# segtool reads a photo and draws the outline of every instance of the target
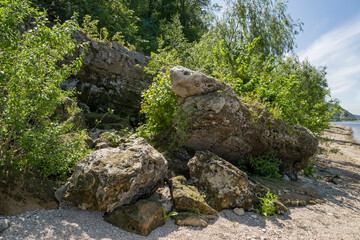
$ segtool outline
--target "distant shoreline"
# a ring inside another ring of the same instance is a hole
[[[331,126],[337,125],[344,126],[350,128],[351,132],[351,134],[352,135],[348,136],[352,138],[348,140],[351,140],[352,142],[359,143],[360,145],[360,120],[355,120],[357,121],[347,121],[335,122],[331,122]],[[351,126],[351,124],[347,125],[346,124],[346,122],[351,122],[351,123],[355,122],[359,122],[359,126]],[[343,124],[344,122],[345,124]],[[354,129],[355,128],[357,129]]]

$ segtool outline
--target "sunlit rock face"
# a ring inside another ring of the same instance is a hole
[[[176,67],[171,69],[170,74],[172,90],[179,98],[179,106],[188,117],[187,125],[186,138],[181,139],[180,146],[193,151],[204,151],[209,150],[237,166],[239,159],[247,159],[251,156],[260,156],[271,151],[282,161],[280,168],[281,172],[286,172],[290,175],[306,167],[309,159],[316,151],[318,143],[316,139],[310,131],[305,128],[292,125],[276,118],[259,103],[249,104],[244,102],[234,91],[230,86],[218,80],[200,73],[181,67]],[[175,118],[174,125],[179,124]]]

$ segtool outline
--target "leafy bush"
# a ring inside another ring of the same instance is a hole
[[[141,113],[144,113],[147,119],[146,126],[146,130],[150,133],[157,135],[162,133],[172,127],[172,122],[174,118],[177,111],[177,97],[171,90],[171,85],[170,81],[169,72],[160,72],[154,79],[154,81],[150,87],[147,91],[143,93],[143,101],[141,109]]]
[[[87,153],[83,139],[85,132],[72,132],[72,123],[68,121],[62,122],[51,119],[55,110],[65,96],[72,94],[59,89],[60,83],[76,72],[81,65],[80,58],[69,64],[62,63],[65,55],[71,55],[76,46],[75,41],[71,39],[71,34],[79,28],[74,18],[62,24],[56,23],[50,28],[46,19],[46,14],[30,7],[28,1],[22,0],[10,1],[2,0],[0,4],[0,125],[0,164],[8,164],[19,167],[29,166],[40,170],[43,175],[65,175],[72,171],[73,165]],[[30,29],[25,29],[24,18],[31,22]]]
[[[274,205],[274,201],[277,201],[278,197],[278,196],[272,193],[268,190],[265,197],[264,198],[260,198],[259,196],[260,202],[260,206],[258,210],[257,211],[261,214],[267,217],[267,216],[276,215],[276,206]]]
[[[58,18],[64,22],[72,17],[76,12],[79,16],[79,23],[88,23],[89,15],[98,22],[95,27],[103,34],[105,26],[111,39],[118,32],[123,36],[125,43],[138,44],[142,41],[141,40],[138,34],[139,28],[137,25],[141,19],[134,15],[134,11],[128,8],[126,2],[119,0],[114,0],[110,1],[102,0],[94,0],[90,1],[86,0],[79,0],[75,1],[71,0],[56,0],[54,1],[34,0],[34,5],[43,8],[45,8],[52,18]],[[81,26],[86,28],[86,25]]]
[[[270,178],[281,178],[282,176],[279,172],[279,165],[281,164],[281,160],[277,158],[273,152],[269,152],[259,157],[250,157],[249,161],[251,169],[252,169],[254,174],[258,176],[262,176]]]
[[[158,54],[153,53],[151,56],[152,58],[145,70],[149,75],[154,76],[152,85],[143,94],[143,100],[140,113],[145,113],[146,123],[139,128],[138,131],[141,136],[155,139],[159,137],[162,138],[166,138],[165,144],[168,145],[169,150],[177,147],[178,138],[184,138],[187,127],[187,117],[178,106],[177,102],[178,100],[177,96],[171,91],[170,68],[179,65],[179,59],[185,58],[188,44],[182,32],[182,28],[180,23],[178,17],[174,17],[173,22],[168,24],[164,28],[163,34],[159,40],[161,48]],[[180,133],[182,133],[181,136],[170,135],[176,132],[171,130],[176,130]],[[177,126],[173,125],[174,117],[178,117]]]

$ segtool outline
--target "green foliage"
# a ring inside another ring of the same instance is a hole
[[[98,30],[101,31],[105,26],[108,30],[110,39],[117,35],[122,36],[121,39],[126,45],[130,44],[142,49],[145,53],[149,54],[156,51],[159,46],[157,41],[163,30],[162,25],[163,22],[171,22],[174,17],[178,16],[183,29],[183,33],[190,42],[198,40],[205,33],[212,18],[212,8],[209,7],[211,0],[164,0],[160,1],[156,0],[134,0],[130,1],[120,0],[113,0],[109,1],[103,0],[91,0],[93,1],[81,0],[74,1],[70,0],[33,0],[35,5],[46,9],[53,18],[58,18],[62,21],[68,20],[76,11],[79,15],[79,19],[82,23],[86,16],[89,15],[98,22]]]
[[[307,60],[301,61],[295,56],[291,56],[283,59],[281,58],[267,56],[265,59],[263,54],[256,51],[256,46],[261,43],[259,37],[250,43],[234,45],[233,47],[222,40],[216,31],[212,31],[215,36],[207,35],[202,40],[187,51],[191,55],[182,63],[187,67],[204,72],[218,78],[232,86],[237,94],[244,100],[254,102],[259,102],[266,106],[275,117],[294,124],[306,127],[318,135],[322,134],[323,130],[328,128],[332,115],[328,110],[330,105],[337,102],[330,98],[330,92],[327,84],[325,68],[316,68],[310,64]]]
[[[264,198],[260,198],[259,196],[260,202],[260,206],[258,210],[257,211],[264,216],[268,217],[266,216],[276,215],[276,206],[274,205],[274,201],[277,201],[278,197],[278,196],[272,193],[268,190],[265,197]]]
[[[331,104],[329,107],[329,111],[334,114],[333,115],[331,120],[334,122],[339,121],[355,121],[359,119],[354,115],[340,106],[339,107],[338,103],[334,103],[336,104]]]
[[[79,22],[89,23],[89,19],[88,15],[96,21],[96,26],[103,36],[107,34],[103,30],[107,29],[110,39],[118,33],[123,36],[125,43],[140,44],[141,40],[138,35],[139,28],[137,25],[140,19],[134,15],[134,11],[128,8],[124,1],[118,0],[113,0],[109,1],[103,0],[94,0],[90,1],[86,0],[79,0],[75,1],[69,0],[33,0],[34,5],[46,9],[49,14],[52,18],[58,18],[63,22],[69,19],[76,13],[79,15]],[[87,27],[84,24],[83,27]]]
[[[262,176],[270,178],[281,178],[282,176],[279,172],[279,165],[281,164],[281,160],[277,158],[276,157],[273,152],[269,152],[265,154],[257,157],[250,157],[249,161],[250,165],[250,169],[251,168],[253,173],[258,176]]]
[[[304,169],[303,170],[304,175],[308,177],[312,177],[315,175],[313,174],[314,170],[315,170],[313,165],[310,165]]]
[[[315,68],[307,60],[301,61],[294,55],[284,58],[283,54],[292,50],[294,45],[294,37],[301,29],[301,23],[293,20],[286,12],[286,4],[282,1],[258,0],[254,1],[235,1],[230,3],[232,7],[229,7],[223,18],[217,22],[215,26],[187,51],[188,56],[184,59],[178,59],[186,67],[204,72],[230,84],[241,98],[263,103],[276,117],[285,121],[308,128],[316,134],[321,135],[324,129],[328,128],[332,115],[328,110],[330,105],[337,102],[330,98],[330,92],[327,85],[325,67]]]
[[[339,153],[340,149],[337,147],[333,148],[332,149],[331,147],[330,152],[335,154]]]
[[[143,103],[141,109],[141,113],[144,113],[147,119],[146,126],[147,132],[154,134],[159,134],[164,132],[172,127],[172,122],[176,114],[178,108],[177,105],[177,98],[175,94],[171,91],[171,85],[170,81],[169,72],[160,72],[154,79],[154,81],[150,87],[147,91],[143,93]]]
[[[198,214],[200,213],[200,210],[198,208],[194,207],[190,207],[188,210],[188,212]]]
[[[177,97],[171,90],[170,71],[169,73],[170,68],[179,65],[180,59],[185,59],[185,57],[189,44],[186,40],[182,31],[182,27],[177,16],[175,16],[172,22],[167,24],[159,40],[161,48],[158,50],[158,54],[152,53],[152,58],[145,70],[149,75],[154,76],[152,85],[143,94],[143,100],[140,112],[145,114],[146,124],[142,125],[138,130],[141,136],[148,138],[171,138],[166,140],[166,144],[170,150],[177,147],[177,142],[186,137],[187,123],[188,114],[183,113],[181,108],[178,108]],[[177,120],[177,125],[172,125],[176,116]],[[175,136],[175,131],[181,135]]]
[[[208,16],[212,14],[209,0],[161,0],[163,1],[149,0],[145,1],[141,0],[135,0],[133,1],[126,1],[128,8],[133,10],[135,15],[141,19],[138,23],[139,33],[144,41],[142,42],[140,47],[147,53],[154,52],[159,48],[158,38],[162,35],[164,23],[168,23],[172,22],[173,18],[177,16],[182,27],[182,31],[187,41],[191,42],[199,40],[201,36],[205,33],[212,18]]]
[[[122,144],[128,141],[128,137],[132,134],[133,134],[133,129],[127,128],[123,129],[119,130],[121,131],[105,132],[101,133],[99,136],[99,137],[108,140],[111,146],[114,147],[120,146]]]
[[[241,1],[229,1],[229,6],[223,16],[222,21],[218,22],[218,27],[221,38],[225,41],[228,51],[234,50],[234,53],[241,44],[248,44],[252,42],[256,39],[259,39],[259,43],[255,47],[255,52],[263,54],[265,56],[281,56],[294,48],[295,42],[295,37],[302,29],[303,23],[293,20],[291,16],[286,12],[287,4],[284,0],[243,0]]]
[[[52,120],[55,110],[61,103],[63,97],[72,93],[62,91],[59,87],[61,82],[77,71],[81,65],[80,58],[69,64],[62,63],[65,55],[71,55],[76,46],[75,41],[71,39],[71,34],[79,29],[74,19],[61,24],[57,23],[50,28],[46,19],[46,14],[30,7],[28,1],[23,0],[11,1],[2,0],[0,6],[0,68],[0,162],[20,167],[27,166],[39,169],[43,175],[65,175],[72,171],[75,162],[82,158],[86,152],[84,141],[84,132],[72,132],[72,125],[70,121],[61,122]],[[24,30],[24,19],[28,19],[31,17],[32,27]]]
[[[163,206],[162,208],[164,220],[165,222],[169,220],[172,216],[174,216],[178,215],[178,212],[173,211],[168,214],[167,214],[165,209]]]

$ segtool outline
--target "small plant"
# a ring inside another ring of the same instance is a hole
[[[335,154],[339,153],[340,149],[337,147],[330,149],[330,152]]]
[[[242,159],[238,160],[238,166],[237,167],[242,171],[248,173],[247,170],[247,168],[245,164],[245,159]]]
[[[170,217],[178,215],[178,212],[174,211],[173,211],[168,214],[167,214],[165,209],[163,206],[162,208],[164,220],[165,222],[169,220],[170,218]]]
[[[274,201],[277,201],[278,197],[279,196],[272,193],[268,190],[268,191],[266,194],[265,198],[259,198],[261,202],[260,201],[260,206],[258,210],[257,210],[260,214],[265,216],[276,215],[275,213],[276,211],[276,206],[274,205]]]
[[[313,165],[309,165],[308,167],[303,170],[304,175],[308,177],[313,177],[313,173],[315,169],[314,169]]]
[[[259,157],[250,157],[250,164],[254,171],[254,174],[258,176],[262,176],[270,178],[281,178],[282,176],[279,172],[279,165],[281,164],[281,160],[277,158],[273,152],[269,152]]]
[[[200,210],[198,208],[194,207],[190,207],[188,210],[188,212],[195,213],[195,214],[199,214],[200,212]]]

